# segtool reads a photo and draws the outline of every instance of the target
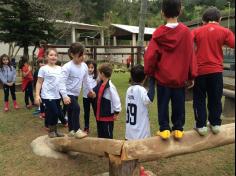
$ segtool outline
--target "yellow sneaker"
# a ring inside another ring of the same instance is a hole
[[[177,139],[182,139],[184,134],[184,132],[179,130],[174,130],[176,131],[173,131],[174,138]]]
[[[163,139],[165,140],[170,138],[170,130],[166,130],[162,131],[158,131],[157,134],[159,136]]]

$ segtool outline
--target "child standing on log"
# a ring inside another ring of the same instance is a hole
[[[151,136],[150,131],[150,126],[148,113],[148,109],[147,105],[153,102],[155,91],[155,80],[154,78],[150,78],[149,83],[149,89],[148,93],[147,91],[143,86],[146,77],[144,73],[144,67],[141,65],[135,65],[131,70],[132,86],[129,87],[126,94],[126,133],[125,137],[127,141],[128,140],[143,139]]]
[[[112,74],[112,68],[111,64],[107,63],[103,63],[105,64],[100,65],[98,69],[98,75],[100,80],[101,80],[98,84],[94,89],[94,90],[96,94],[96,113],[97,127],[98,137],[101,138],[106,138],[113,139],[114,120],[117,120],[119,116],[118,116],[121,110],[121,104],[119,96],[115,86],[113,84],[110,79]]]
[[[192,31],[196,45],[196,53],[198,68],[198,76],[195,81],[195,85],[193,91],[193,103],[196,125],[196,129],[199,134],[203,136],[207,135],[208,132],[207,123],[206,96],[208,100],[208,119],[210,123],[210,127],[214,134],[216,134],[220,132],[222,105],[221,101],[223,93],[223,75],[222,73],[224,69],[223,66],[223,53],[222,49],[223,45],[227,45],[232,48],[236,47],[235,46],[235,37],[232,31],[221,26],[219,24],[221,17],[220,11],[214,7],[209,7],[204,13],[202,18],[204,25]]]
[[[51,138],[58,137],[63,137],[64,135],[59,133],[57,130],[58,117],[61,115],[61,109],[60,102],[61,98],[60,93],[62,94],[65,105],[66,104],[70,103],[70,100],[66,93],[66,91],[63,86],[61,86],[62,69],[61,67],[56,65],[57,59],[57,53],[56,49],[49,48],[46,52],[47,60],[48,61],[47,65],[41,67],[38,73],[38,79],[36,85],[36,95],[35,100],[36,104],[41,105],[39,104],[43,102],[45,105],[45,116],[49,130],[48,136]]]
[[[157,79],[158,118],[160,130],[157,134],[163,139],[169,139],[172,130],[175,139],[180,139],[183,137],[183,133],[185,121],[185,88],[188,84],[192,85],[197,72],[196,65],[196,61],[194,55],[194,48],[192,36],[190,30],[183,24],[178,22],[178,17],[181,11],[181,0],[163,0],[162,7],[162,12],[167,24],[157,28],[153,35],[149,45],[145,53],[144,61],[145,73],[148,75],[153,76]],[[169,124],[169,101],[171,101],[172,109],[171,122],[172,120],[173,127],[171,128]]]
[[[63,81],[65,85],[67,92],[67,93],[71,100],[71,103],[66,107],[67,111],[68,120],[69,136],[74,136],[77,138],[83,138],[87,136],[87,133],[80,129],[80,107],[78,103],[78,97],[79,97],[82,86],[82,85],[86,87],[91,95],[95,94],[94,93],[88,82],[88,68],[86,64],[85,62],[84,64],[84,53],[85,49],[83,45],[79,43],[72,43],[68,51],[69,57],[72,59],[62,67]]]
[[[0,58],[0,80],[3,84],[4,96],[4,102],[5,102],[4,106],[4,110],[5,112],[9,111],[9,91],[11,92],[12,100],[13,100],[13,104],[15,109],[19,109],[19,107],[16,101],[15,87],[16,75],[16,71],[14,67],[11,64],[9,56],[8,56],[5,54],[3,54]]]

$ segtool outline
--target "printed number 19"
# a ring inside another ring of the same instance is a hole
[[[126,123],[130,123],[130,125],[136,125],[137,115],[137,106],[135,104],[131,104],[129,103],[127,107],[127,116]]]

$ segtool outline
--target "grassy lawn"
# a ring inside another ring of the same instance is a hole
[[[18,100],[22,108],[17,111],[12,109],[7,113],[2,112],[3,106],[2,108],[3,103],[0,103],[0,176],[27,176],[31,175],[36,176],[49,176],[53,175],[72,176],[90,176],[108,171],[108,159],[94,156],[81,154],[77,157],[72,157],[65,160],[58,160],[36,156],[32,151],[29,144],[36,138],[47,133],[46,132],[43,127],[43,121],[32,115],[33,110],[28,110],[24,108],[23,93],[17,93]],[[175,175],[176,176],[187,176],[191,175],[202,176],[208,175],[213,176],[228,176],[235,175],[235,151],[234,153],[235,144],[226,146],[201,152],[170,158],[152,162],[144,163],[145,168],[153,172],[158,175],[165,176]],[[112,79],[118,90],[123,106],[123,110],[120,116],[120,120],[115,123],[114,136],[115,139],[124,139],[125,127],[125,112],[124,108],[125,100],[125,95],[128,85],[129,73],[114,73]],[[157,121],[157,109],[156,100],[150,107],[150,119],[152,134],[154,135],[158,128]],[[185,130],[189,130],[193,128],[194,121],[193,118],[192,102],[186,102],[186,121]],[[95,120],[92,115],[91,122],[91,131],[90,136],[96,136],[96,131]],[[3,102],[3,95],[2,90],[0,92],[1,102]],[[81,118],[81,125],[83,128],[83,118]],[[233,121],[225,120],[224,123],[232,122]],[[67,129],[61,128],[62,131],[67,132]],[[81,98],[80,99],[80,105],[82,105]],[[81,117],[83,117],[83,109],[82,111]]]

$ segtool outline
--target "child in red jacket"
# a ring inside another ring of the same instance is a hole
[[[223,45],[227,45],[232,48],[236,47],[235,46],[235,38],[233,32],[219,25],[221,17],[220,11],[214,7],[209,7],[204,13],[202,18],[204,25],[192,31],[196,45],[196,53],[198,68],[198,76],[195,81],[194,92],[194,97],[193,99],[196,124],[196,129],[200,135],[204,136],[207,134],[208,130],[206,126],[207,122],[206,97],[208,98],[208,119],[210,123],[210,126],[214,134],[218,134],[220,130],[222,107],[221,100],[223,92],[223,53],[222,49]]]
[[[180,140],[183,136],[183,127],[185,123],[185,88],[188,83],[192,84],[197,72],[193,41],[190,30],[183,24],[178,22],[177,20],[181,10],[181,0],[163,0],[162,9],[163,14],[167,22],[168,23],[157,28],[153,35],[149,45],[145,53],[144,61],[145,73],[156,78],[157,82],[158,106],[158,117],[160,130],[157,134],[161,136],[162,139],[169,139],[171,129],[175,138]],[[169,121],[169,103],[170,99],[172,106],[172,114],[171,118],[173,125],[172,129],[170,128]]]

